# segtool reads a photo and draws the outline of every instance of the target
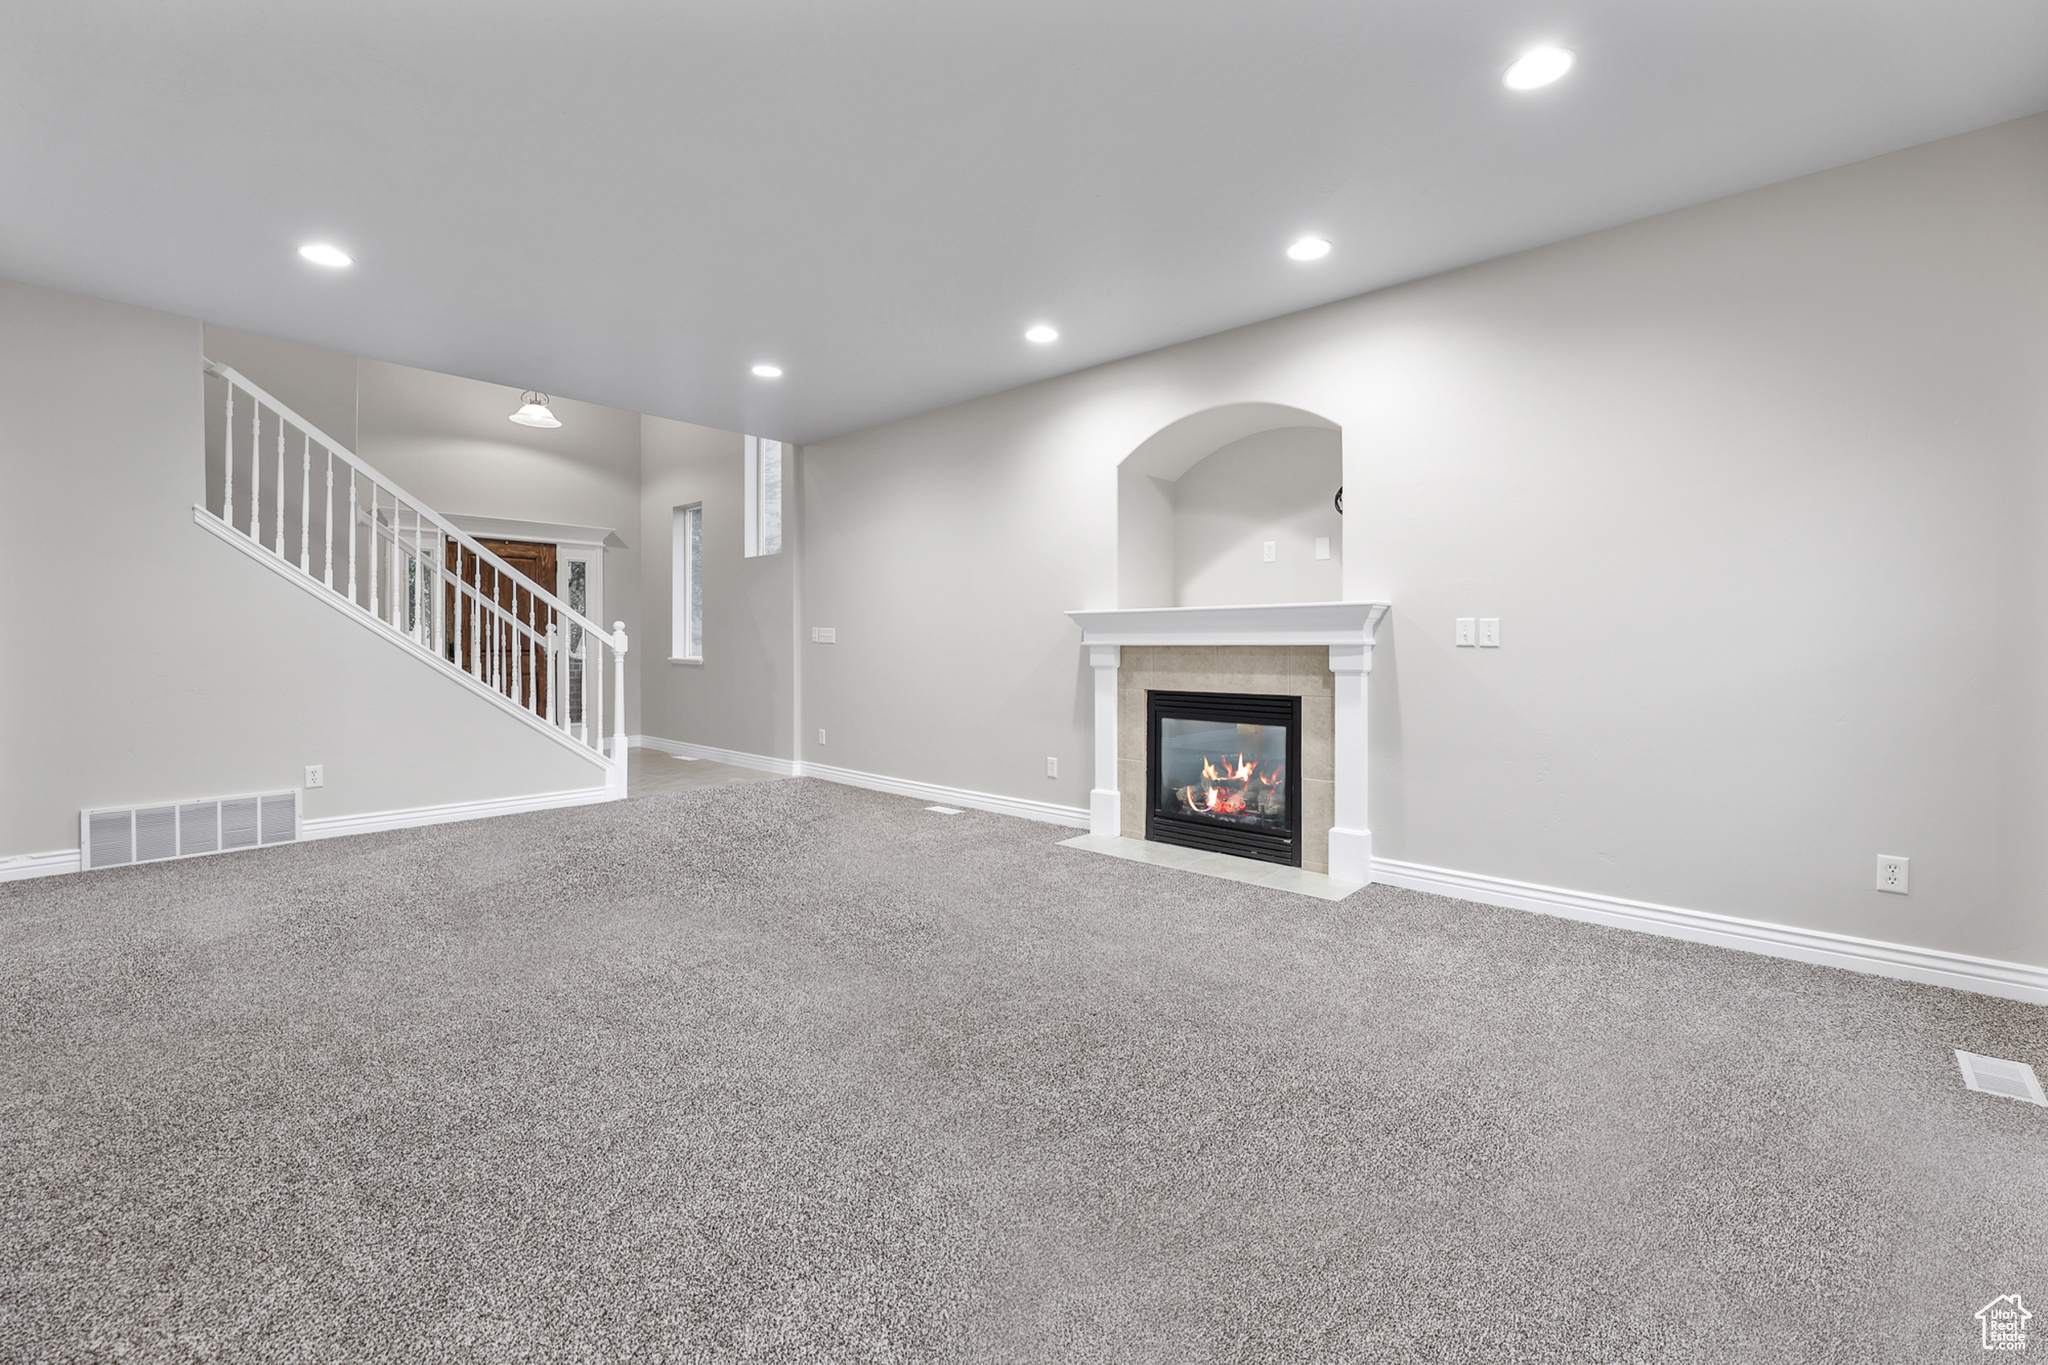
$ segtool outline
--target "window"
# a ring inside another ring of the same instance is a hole
[[[745,440],[745,557],[777,555],[781,550],[783,442],[748,436]]]
[[[568,634],[568,662],[567,697],[568,724],[580,727],[584,722],[584,627],[571,624]],[[589,560],[571,559],[567,563],[567,605],[578,614],[588,616],[590,611],[589,592]]]
[[[703,594],[702,585],[702,504],[674,509],[673,549],[672,658],[702,661],[702,647]]]

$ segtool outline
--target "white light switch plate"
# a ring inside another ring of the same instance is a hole
[[[1456,618],[1456,645],[1460,647],[1467,647],[1476,645],[1476,618]]]
[[[1056,757],[1049,757],[1046,760],[1046,776],[1049,778],[1056,778],[1058,774],[1057,761]]]
[[[1331,558],[1330,539],[1326,537],[1316,537],[1314,543],[1314,557],[1318,560],[1327,560]]]
[[[1500,637],[1500,618],[1479,618],[1479,647],[1499,647],[1501,642]]]
[[[829,627],[813,626],[811,634],[812,643],[836,643],[836,628]]]

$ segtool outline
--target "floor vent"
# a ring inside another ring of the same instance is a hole
[[[932,805],[924,808],[926,811],[949,815],[964,813],[961,809],[940,805]]]
[[[133,808],[82,811],[81,828],[85,867],[92,870],[245,849],[299,840],[300,816],[298,791],[290,791]]]
[[[2032,1067],[2024,1063],[1988,1057],[1957,1050],[1955,1054],[1966,1085],[1970,1090],[2022,1100],[2037,1105],[2048,1106],[2048,1100]]]

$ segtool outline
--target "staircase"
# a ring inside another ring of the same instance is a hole
[[[207,501],[193,508],[198,524],[500,708],[592,760],[614,798],[626,795],[624,660],[628,644],[623,621],[607,632],[360,460],[357,456],[229,366],[206,361]],[[607,751],[604,723],[608,695],[613,729]]]

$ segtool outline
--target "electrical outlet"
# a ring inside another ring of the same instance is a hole
[[[811,634],[812,643],[836,644],[836,628],[829,627],[813,626]]]
[[[827,733],[825,729],[821,727],[817,733],[817,743],[822,746],[827,744]]]
[[[1331,559],[1330,539],[1326,537],[1317,537],[1314,541],[1314,558],[1319,561]]]
[[[1263,545],[1263,561],[1269,563],[1277,561],[1277,541],[1265,541]]]
[[[1876,862],[1876,889],[1881,892],[1904,895],[1909,893],[1908,868],[1909,860],[1905,857],[1878,855]]]
[[[1456,618],[1456,646],[1461,647],[1470,647],[1476,645],[1476,618]]]
[[[324,765],[307,765],[304,770],[305,777],[304,782],[305,787],[309,789],[324,787]]]
[[[1479,648],[1500,647],[1500,618],[1479,618]]]
[[[1057,758],[1048,756],[1046,760],[1046,776],[1049,778],[1056,778],[1058,774]]]

